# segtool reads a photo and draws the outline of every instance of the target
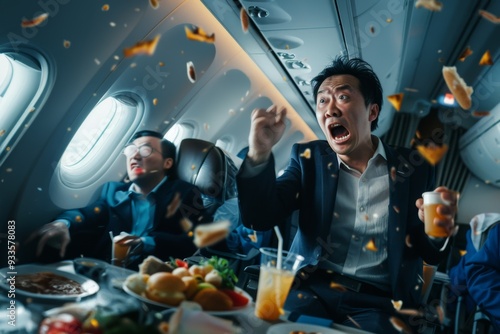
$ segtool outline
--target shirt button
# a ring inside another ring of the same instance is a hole
[[[362,212],[363,212],[365,208],[362,206],[358,209]]]

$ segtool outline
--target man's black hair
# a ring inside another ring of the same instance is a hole
[[[130,140],[130,143],[137,139],[141,137],[146,137],[146,136],[159,138],[161,141],[162,156],[164,159],[171,158],[173,161],[173,167],[166,171],[167,176],[175,176],[176,172],[176,148],[174,144],[168,140],[164,138],[162,134],[158,132],[149,130],[142,130],[135,133]]]
[[[317,101],[317,96],[320,85],[322,84],[324,80],[334,75],[351,75],[355,77],[359,80],[360,90],[364,98],[366,107],[371,103],[377,104],[379,107],[379,117],[382,108],[383,98],[383,93],[381,84],[377,76],[370,65],[365,61],[359,58],[354,58],[350,59],[345,56],[339,56],[334,59],[330,65],[325,68],[315,77],[311,81],[313,88],[313,93],[315,104]],[[372,131],[376,129],[378,125],[378,116],[371,124],[371,129]]]

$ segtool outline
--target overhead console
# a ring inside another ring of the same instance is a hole
[[[459,142],[460,153],[463,161],[473,174],[484,181],[485,183],[500,187],[500,103],[491,111],[489,116],[483,118],[468,130],[461,138]]]

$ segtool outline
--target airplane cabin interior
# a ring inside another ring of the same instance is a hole
[[[210,197],[213,186],[212,170],[219,171],[217,183],[225,185],[243,161],[242,152],[248,145],[252,110],[276,105],[287,109],[285,134],[273,150],[278,176],[287,166],[293,144],[326,138],[316,120],[311,80],[338,55],[363,59],[371,65],[381,82],[384,98],[375,135],[390,145],[416,149],[419,153],[416,164],[426,161],[435,167],[437,183],[460,193],[459,209],[454,221],[462,228],[453,249],[463,251],[465,234],[472,219],[478,214],[500,212],[500,0],[461,1],[443,0],[119,0],[95,1],[60,0],[18,1],[0,0],[0,201],[1,247],[6,249],[11,222],[15,222],[16,258],[19,265],[36,261],[33,249],[23,247],[23,240],[62,211],[86,206],[98,198],[103,182],[127,180],[123,149],[138,130],[158,131],[179,148],[181,178],[200,187]],[[439,317],[439,311],[430,312],[425,333],[452,333],[454,319]],[[452,85],[462,85],[469,94],[468,106],[448,87],[443,68],[454,68],[457,74]],[[435,284],[426,296],[428,304],[442,298],[441,285]],[[458,258],[451,257],[439,266],[435,283]],[[188,152],[197,145],[210,154],[197,156]],[[2,249],[1,267],[7,266],[8,260]],[[226,199],[222,193],[217,193],[219,204]]]

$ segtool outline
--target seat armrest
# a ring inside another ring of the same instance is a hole
[[[244,268],[244,272],[250,275],[253,275],[258,277],[260,272],[260,266],[258,265],[249,265],[251,266],[247,266]]]

